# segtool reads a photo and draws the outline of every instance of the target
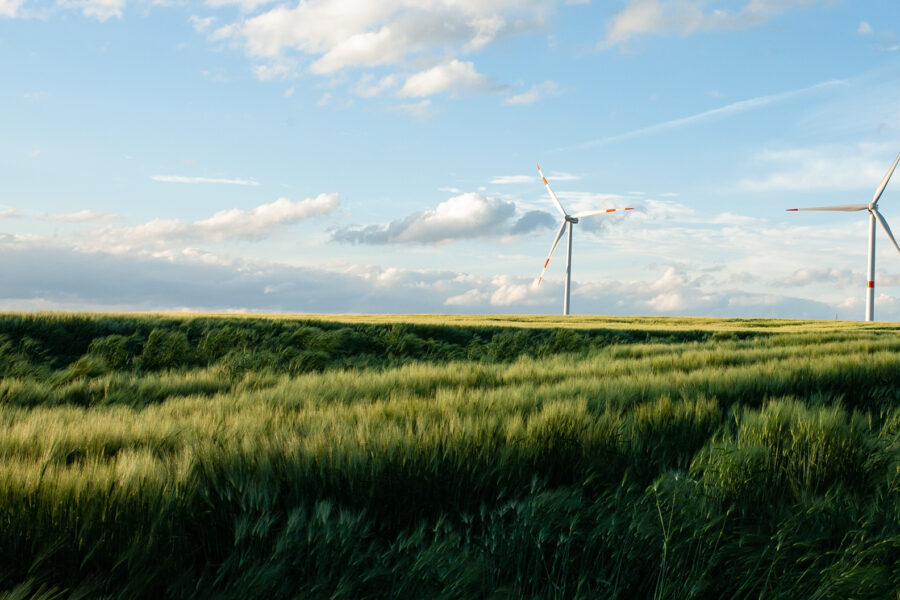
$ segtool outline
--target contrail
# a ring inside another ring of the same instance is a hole
[[[848,81],[840,80],[829,80],[804,88],[740,101],[721,107],[693,115],[664,122],[616,135],[599,138],[571,146],[554,149],[552,152],[560,152],[585,149],[652,134],[709,120],[740,113],[772,104],[814,91],[831,87],[848,85]]]

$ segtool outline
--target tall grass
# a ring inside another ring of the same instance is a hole
[[[893,598],[900,586],[900,408],[900,337],[892,330],[775,322],[639,321],[617,319],[559,332],[545,319],[523,319],[511,330],[498,321],[458,327],[351,319],[344,323],[263,318],[7,315],[0,318],[0,598],[599,598]],[[53,337],[63,332],[71,346]]]

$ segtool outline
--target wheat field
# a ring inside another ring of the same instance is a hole
[[[900,576],[900,325],[814,321],[505,316],[119,315],[0,314],[0,599],[41,598],[897,598]]]

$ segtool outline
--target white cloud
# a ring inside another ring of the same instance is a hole
[[[113,17],[122,18],[122,11],[125,5],[125,0],[59,0],[60,5],[64,7],[80,10],[85,16],[94,18],[101,22],[103,22]]]
[[[48,221],[52,221],[68,223],[81,223],[97,221],[105,221],[114,218],[115,215],[100,212],[89,209],[85,209],[76,212],[61,214],[49,214],[42,217]]]
[[[535,272],[522,276],[505,272],[502,265],[490,275],[353,264],[334,265],[329,269],[310,269],[225,257],[198,248],[196,241],[210,241],[216,234],[253,236],[236,224],[243,219],[253,221],[260,230],[282,221],[248,209],[241,214],[221,214],[217,226],[204,229],[197,224],[158,219],[133,228],[102,228],[76,239],[0,236],[0,272],[4,272],[4,285],[0,291],[0,308],[63,308],[71,310],[159,310],[184,306],[193,310],[247,310],[327,312],[464,312],[558,313],[562,298],[562,265],[558,259],[541,288],[530,287]],[[590,247],[585,236],[576,237],[576,267],[571,306],[576,314],[685,314],[737,317],[750,317],[861,318],[855,280],[848,289],[830,274],[819,284],[815,274],[797,274],[798,265],[819,265],[823,246],[835,255],[834,269],[842,271],[865,259],[855,235],[848,246],[841,240],[855,229],[776,225],[718,228],[709,226],[718,216],[685,214],[697,225],[666,219],[650,220],[650,210],[605,231],[603,253],[620,257],[657,256],[660,264],[646,266],[628,261],[628,269],[615,274],[615,265],[606,261],[590,270]],[[900,304],[880,297],[877,311],[880,319],[900,318]],[[698,249],[693,263],[673,264],[670,258],[692,245]],[[890,271],[876,275],[882,285],[897,285],[900,275]],[[784,289],[802,289],[812,300],[785,295]],[[746,293],[747,281],[756,281],[759,293]],[[752,275],[759,272],[769,277],[768,288]],[[793,276],[801,284],[803,288],[784,285]],[[474,212],[461,206],[461,216]],[[444,226],[454,220],[445,213]]]
[[[252,12],[261,6],[268,5],[276,0],[205,0],[204,5],[214,8],[218,8],[226,6],[236,6],[243,12]]]
[[[366,98],[371,98],[396,85],[397,79],[395,75],[390,75],[383,77],[376,82],[374,77],[369,74],[364,74],[353,88],[353,92],[357,95]]]
[[[410,76],[399,91],[397,96],[404,97],[424,97],[444,92],[479,91],[486,91],[491,88],[490,80],[485,76],[477,72],[473,63],[469,62],[462,62],[454,59],[448,62],[440,64]]]
[[[479,73],[473,63],[458,58],[479,52],[500,38],[535,30],[546,22],[557,1],[522,0],[431,0],[422,3],[410,0],[304,0],[292,6],[283,4],[218,28],[208,37],[213,41],[229,41],[242,47],[247,55],[260,65],[256,67],[257,74],[272,78],[264,67],[270,63],[278,65],[290,60],[315,74],[332,76],[345,69],[363,69],[364,80],[352,92],[364,97],[372,97],[395,85],[400,77],[414,69],[421,71],[410,76],[400,93],[401,97],[424,97],[444,91],[488,91],[494,88],[488,77]],[[513,102],[527,102],[535,95],[554,93],[548,84],[542,84]],[[254,0],[215,0],[221,2],[259,4]],[[380,79],[377,85],[370,79],[375,68]],[[438,65],[423,71],[421,65]]]
[[[416,103],[394,105],[394,109],[407,114],[417,119],[428,119],[435,113],[430,99],[425,99]]]
[[[196,32],[203,32],[207,31],[215,20],[215,17],[206,17],[202,18],[195,15],[189,16],[189,21]]]
[[[493,177],[490,181],[491,184],[499,185],[520,184],[532,184],[536,182],[540,183],[540,175],[503,175]],[[562,172],[554,172],[547,175],[548,179],[552,182],[563,181],[571,181],[580,179],[578,175]]]
[[[253,72],[257,79],[261,81],[278,81],[290,79],[297,77],[299,73],[299,69],[295,61],[283,59],[278,60],[253,66]]]
[[[385,225],[372,225],[360,227],[345,227],[334,232],[332,238],[339,242],[362,244],[381,244],[402,243],[439,244],[458,239],[481,237],[497,232],[511,219],[515,212],[515,205],[511,202],[483,196],[477,193],[466,193],[451,198],[441,203],[434,209],[423,211]]]
[[[325,74],[332,73],[348,66],[372,66],[398,62],[404,55],[404,43],[390,27],[385,26],[376,32],[361,32],[342,40],[310,66],[310,71],[319,74]]]
[[[22,214],[20,210],[15,208],[0,208],[0,219],[12,218],[21,216]]]
[[[105,226],[92,231],[75,241],[75,247],[80,250],[90,252],[100,251],[115,254],[126,254],[138,252],[150,252],[158,256],[171,256],[173,251],[180,252],[184,245],[200,241],[211,242],[220,242],[233,239],[260,240],[279,227],[332,212],[338,207],[338,194],[321,194],[316,197],[294,202],[282,197],[274,202],[258,206],[248,211],[233,209],[221,211],[209,218],[192,223],[185,223],[178,219],[157,219],[135,226],[125,227]]]
[[[883,145],[860,144],[852,146],[823,146],[808,148],[766,151],[756,157],[757,162],[774,166],[771,173],[755,178],[744,179],[739,183],[742,188],[753,191],[798,191],[875,190],[890,166],[893,148]],[[859,202],[868,201],[869,197],[860,197]]]
[[[532,88],[525,92],[505,98],[504,103],[510,105],[527,105],[532,104],[545,97],[552,96],[558,96],[560,93],[559,87],[554,81],[546,81],[531,87]]]
[[[531,282],[505,275],[493,277],[490,282],[495,289],[491,292],[489,301],[492,306],[508,306],[523,303],[533,296]]]
[[[470,289],[463,293],[447,298],[447,300],[443,303],[448,306],[469,306],[482,305],[490,298],[490,294],[481,292],[477,289]]]
[[[0,0],[0,17],[13,18],[18,15],[18,11],[24,3],[24,0]]]
[[[721,8],[707,9],[708,0],[629,0],[624,8],[615,14],[607,24],[605,37],[599,46],[605,48],[623,44],[635,37],[652,34],[688,35],[701,32],[724,31],[741,29],[759,25],[789,10],[815,5],[818,0],[746,0],[740,10],[732,11]]]
[[[408,57],[412,54],[431,51],[442,55],[447,47],[470,51],[482,48],[499,36],[529,28],[541,22],[551,7],[535,0],[520,1],[508,0],[437,0],[425,3],[406,0],[383,0],[379,2],[364,0],[308,0],[291,8],[281,5],[237,25],[229,34],[243,40],[249,53],[254,56],[275,57],[290,49],[319,58],[315,69],[321,72],[332,72],[342,68],[395,62]]]
[[[825,267],[819,267],[817,268],[808,268],[798,269],[788,277],[781,280],[779,283],[785,286],[797,287],[823,283],[836,283],[843,286],[850,285],[854,282],[863,279],[848,269],[840,269]]]
[[[275,227],[334,212],[338,205],[338,194],[321,194],[316,197],[294,202],[286,198],[279,198],[275,202],[258,206],[249,211],[234,209],[219,212],[207,219],[196,222],[194,226],[203,238],[219,241],[234,238],[256,239],[270,231]]]
[[[866,21],[861,21],[858,27],[856,32],[861,35],[865,35],[872,34],[873,32],[872,28],[869,23],[865,22]]]
[[[169,183],[200,184],[203,183],[248,186],[258,186],[261,184],[253,179],[235,179],[221,178],[195,177],[171,175],[152,175],[151,178],[153,181]]]
[[[495,177],[490,180],[491,184],[499,185],[520,184],[530,184],[540,179],[536,176],[524,175],[504,175]]]

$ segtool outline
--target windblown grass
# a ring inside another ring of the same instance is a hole
[[[50,315],[0,315],[0,598],[662,598],[896,598],[900,583],[900,339],[894,326],[766,321],[584,319],[557,330],[558,319],[524,317],[514,322],[460,317],[452,325],[430,318],[349,317],[337,322],[307,318]]]

